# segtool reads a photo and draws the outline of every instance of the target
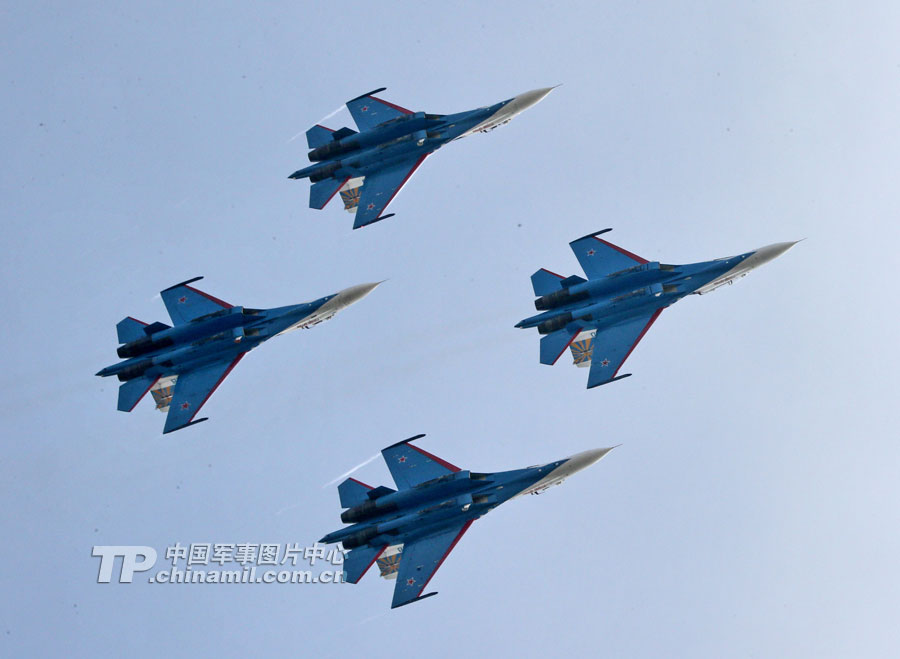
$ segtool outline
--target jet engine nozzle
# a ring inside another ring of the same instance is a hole
[[[334,162],[323,166],[310,175],[309,178],[310,182],[315,183],[330,178],[341,166],[341,162]]]
[[[161,348],[170,346],[175,343],[171,338],[167,337],[157,341],[149,337],[142,337],[136,340],[121,346],[116,350],[119,357],[125,359],[134,357],[154,351]]]
[[[117,373],[117,377],[119,381],[123,382],[137,378],[143,375],[149,368],[153,366],[153,359],[147,359],[130,366]]]
[[[562,289],[546,295],[535,300],[535,308],[538,310],[547,310],[573,302],[579,301],[585,299],[590,295],[585,291],[573,295],[569,289]]]
[[[367,544],[372,539],[379,535],[379,533],[376,528],[367,528],[353,534],[342,540],[342,543],[345,549],[352,549]]]
[[[346,153],[359,149],[359,145],[354,143],[349,144],[339,141],[335,141],[316,148],[308,152],[308,157],[311,162],[319,162]]]
[[[562,329],[573,320],[573,315],[570,313],[566,313],[559,316],[543,322],[537,325],[538,332],[542,335],[549,334],[555,331]]]

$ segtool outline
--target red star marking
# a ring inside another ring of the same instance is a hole
[[[369,106],[362,106],[361,109],[362,112],[367,112],[369,108],[367,107]]]
[[[178,299],[179,304],[180,303],[184,304],[187,300],[186,296],[183,296]]]
[[[371,210],[375,208],[375,204],[373,203],[369,203],[367,207],[367,210]]]
[[[413,578],[409,578],[408,580],[407,578],[407,585],[410,586],[414,585],[416,582],[417,581]]]
[[[605,359],[600,362],[601,364],[601,366],[605,367],[609,365],[609,363],[610,363],[608,359]]]
[[[595,250],[591,249],[587,251],[587,255],[589,256],[593,256],[596,253]]]
[[[405,463],[407,459],[406,456],[401,456],[398,458],[398,462],[401,463]]]
[[[190,404],[189,402],[185,402],[181,404],[181,408],[182,410],[186,410],[190,408]]]

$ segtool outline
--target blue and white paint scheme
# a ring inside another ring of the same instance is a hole
[[[426,157],[449,142],[476,133],[484,133],[504,124],[541,100],[552,91],[552,87],[530,91],[490,106],[448,115],[414,112],[376,97],[385,87],[360,96],[346,103],[359,131],[344,127],[336,131],[317,124],[306,132],[310,152],[307,156],[313,164],[295,172],[288,178],[295,179],[309,178],[311,184],[310,208],[323,209],[339,191],[347,211],[355,212],[354,229],[391,217],[383,212]]]
[[[598,237],[612,229],[606,229],[574,240],[569,244],[588,279],[576,275],[565,277],[545,269],[538,270],[531,277],[535,297],[535,307],[540,313],[520,321],[516,328],[537,328],[542,337],[540,343],[540,363],[553,365],[569,347],[576,366],[590,366],[587,389],[625,378],[631,374],[618,375],[622,365],[664,309],[689,294],[704,294],[746,275],[749,271],[778,257],[792,247],[796,242],[777,243],[737,256],[684,265],[672,265],[651,262]]]
[[[346,479],[338,488],[342,508],[341,521],[349,525],[322,538],[323,543],[341,542],[348,553],[344,560],[344,582],[357,583],[377,560],[383,577],[396,579],[392,604],[394,608],[432,596],[437,592],[423,593],[432,577],[472,523],[504,502],[525,494],[540,494],[601,459],[611,448],[589,450],[554,462],[505,472],[479,473],[463,470],[411,443],[425,435],[418,435],[385,448],[382,455],[396,485],[396,489],[383,486],[375,488],[353,478]]]
[[[120,382],[118,405],[120,411],[131,412],[148,391],[152,392],[158,409],[167,413],[164,434],[207,420],[195,418],[202,406],[245,354],[268,339],[295,329],[309,328],[331,318],[338,312],[368,295],[379,283],[360,284],[310,302],[271,309],[253,309],[229,304],[189,285],[203,278],[198,277],[163,290],[160,294],[172,320],[172,326],[159,322],[148,324],[128,316],[117,324],[119,346],[117,353],[124,361],[104,368],[96,374],[101,377],[116,376]]]

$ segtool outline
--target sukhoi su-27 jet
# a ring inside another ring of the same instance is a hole
[[[357,583],[377,560],[382,577],[395,580],[392,609],[436,594],[422,594],[433,576],[473,522],[503,503],[524,494],[539,494],[604,457],[612,448],[588,450],[550,463],[496,473],[479,473],[463,470],[411,443],[425,435],[419,435],[382,449],[382,455],[396,485],[396,489],[383,486],[374,488],[354,478],[348,478],[338,486],[342,508],[341,521],[350,525],[326,535],[320,542],[327,543],[341,542],[348,552],[343,563],[345,582]]]
[[[531,277],[538,314],[520,321],[516,328],[537,328],[542,337],[540,341],[540,363],[553,365],[569,347],[577,366],[590,366],[587,389],[627,377],[631,374],[618,375],[620,368],[663,310],[689,294],[704,294],[746,275],[749,271],[774,259],[790,249],[796,242],[777,243],[735,256],[686,265],[672,265],[649,261],[602,239],[600,235],[612,229],[605,229],[569,243],[587,278],[576,275],[565,277],[545,269],[538,270]]]
[[[309,178],[311,184],[309,206],[320,210],[340,191],[346,211],[355,212],[354,230],[392,216],[383,214],[389,204],[427,156],[449,142],[476,133],[484,133],[508,122],[517,115],[537,103],[552,91],[552,87],[530,91],[492,105],[458,113],[445,115],[410,111],[373,95],[386,89],[382,88],[348,101],[346,105],[359,131],[344,127],[336,131],[317,124],[306,132],[311,165],[290,174],[291,179]]]
[[[360,284],[310,302],[269,309],[254,309],[232,305],[189,285],[203,277],[198,277],[166,289],[160,294],[172,320],[172,326],[159,322],[148,324],[128,316],[117,324],[119,346],[117,353],[124,361],[104,368],[95,375],[104,377],[116,375],[119,381],[118,406],[119,411],[131,412],[148,391],[152,392],[157,408],[167,413],[164,434],[207,420],[195,418],[202,406],[246,353],[272,337],[299,328],[309,328],[333,317],[336,313],[366,296],[378,283]]]

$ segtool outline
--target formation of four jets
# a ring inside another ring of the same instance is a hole
[[[345,580],[355,584],[376,561],[383,577],[396,580],[392,608],[422,599],[425,586],[472,522],[507,500],[529,493],[538,494],[603,457],[611,448],[590,450],[549,464],[496,473],[466,472],[410,443],[422,434],[381,451],[397,487],[370,487],[351,477],[338,487],[346,527],[325,536],[320,542],[341,542],[348,552],[344,566]],[[569,243],[586,276],[562,276],[541,268],[531,276],[537,314],[518,322],[517,328],[537,328],[540,335],[540,362],[553,365],[569,347],[575,365],[589,367],[588,389],[620,379],[622,365],[663,309],[689,294],[703,294],[729,283],[787,251],[794,243],[779,243],[732,257],[681,266],[650,262],[599,237],[609,228]],[[202,406],[245,354],[273,336],[319,324],[369,294],[379,283],[360,284],[309,302],[270,309],[256,309],[231,305],[192,286],[198,277],[160,292],[173,325],[157,322],[150,324],[128,317],[117,323],[120,362],[102,369],[97,376],[115,376],[119,379],[118,410],[130,412],[149,391],[159,410],[167,413],[164,434],[207,420],[196,418]],[[310,207],[321,209],[339,192],[346,211],[355,213],[354,230],[392,216],[383,212],[426,157],[450,141],[498,127],[546,97],[553,87],[528,92],[490,106],[448,115],[413,112],[374,96],[381,88],[346,103],[359,131],[314,126],[306,132],[312,164],[291,174],[292,179],[310,178]]]

